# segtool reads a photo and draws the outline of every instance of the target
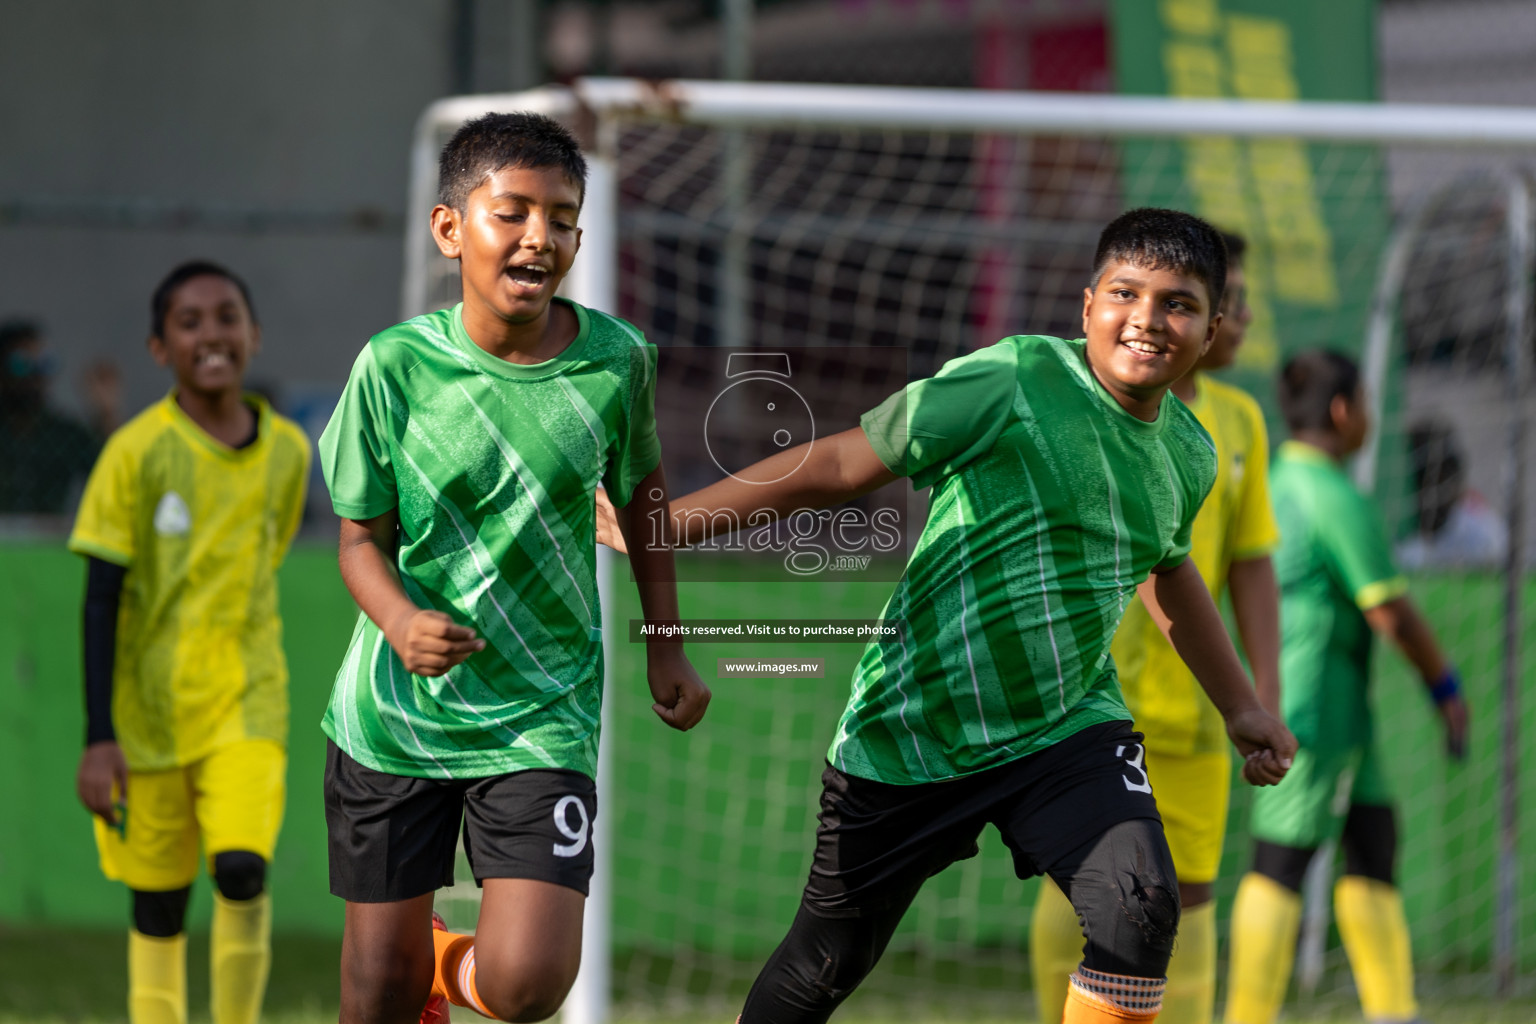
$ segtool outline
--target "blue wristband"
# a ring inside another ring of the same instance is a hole
[[[1437,707],[1459,695],[1461,687],[1459,677],[1453,668],[1447,668],[1438,681],[1433,684],[1430,689],[1430,696]]]

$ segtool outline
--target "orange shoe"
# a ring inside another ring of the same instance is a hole
[[[449,1024],[450,1020],[449,1009],[449,1002],[445,996],[434,992],[429,997],[422,1012],[420,1019],[420,1024]],[[435,931],[447,931],[445,921],[435,910],[432,915],[432,926]]]

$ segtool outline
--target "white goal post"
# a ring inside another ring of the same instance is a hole
[[[853,130],[1161,140],[1218,137],[1480,149],[1536,156],[1536,109],[1421,105],[1176,99],[1089,94],[1062,94],[728,82],[588,78],[520,93],[451,97],[434,103],[418,118],[412,147],[401,307],[402,318],[440,306],[446,265],[431,243],[426,214],[436,200],[438,153],[448,134],[462,122],[488,112],[534,110],[576,125],[589,146],[590,176],[583,215],[583,251],[564,287],[568,296],[591,307],[618,311],[620,267],[620,187],[617,153],[624,125],[661,122],[731,130]],[[599,839],[581,972],[562,1018],[572,1024],[602,1024],[608,1017],[610,980],[608,927],[613,844]],[[1508,750],[1501,784],[1502,814],[1495,961],[1501,978],[1514,971],[1516,763]],[[1510,418],[1509,572],[1517,579],[1525,566],[1524,463],[1526,416]],[[1504,741],[1512,744],[1518,714],[1519,590],[1513,582],[1506,589],[1503,703]],[[1530,396],[1530,317],[1523,307],[1511,326],[1511,395]],[[1384,387],[1393,313],[1379,309],[1365,361],[1373,383]],[[1379,304],[1389,300],[1402,271],[1401,244],[1384,256]],[[1530,280],[1529,224],[1520,224],[1510,245],[1524,263],[1514,271]],[[612,730],[606,700],[599,789],[605,801],[610,787],[608,745]],[[603,607],[614,608],[612,561],[599,559]],[[622,631],[611,612],[604,628],[611,672]],[[1510,292],[1528,305],[1528,293],[1523,286]]]
[[[1180,99],[1103,95],[701,81],[586,78],[567,86],[548,86],[520,93],[449,97],[430,105],[418,119],[412,144],[408,211],[428,211],[435,201],[441,131],[487,112],[525,110],[563,119],[584,115],[596,119],[597,160],[609,159],[601,140],[624,120],[657,119],[736,128],[823,127],[1097,136],[1104,135],[1173,138],[1199,135],[1456,146],[1536,148],[1536,111],[1520,108]],[[428,306],[426,265],[434,251],[424,214],[407,217],[401,316],[415,316]],[[589,251],[573,273],[582,274],[597,261]],[[597,296],[573,281],[571,289]],[[586,224],[595,224],[589,212],[583,211]]]

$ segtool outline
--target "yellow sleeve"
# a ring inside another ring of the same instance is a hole
[[[135,556],[134,525],[137,521],[140,496],[140,453],[120,431],[108,440],[88,479],[68,544],[70,550],[82,555],[99,558],[124,567],[132,566]]]
[[[282,493],[278,496],[277,506],[279,513],[279,541],[275,549],[275,567],[281,564],[302,522],[312,459],[311,444],[299,425],[282,419],[282,426],[297,454],[294,464],[281,482]]]
[[[1271,503],[1268,482],[1269,453],[1266,429],[1261,410],[1249,396],[1243,395],[1242,414],[1247,421],[1248,448],[1244,455],[1244,472],[1239,499],[1232,524],[1232,542],[1230,548],[1234,560],[1256,558],[1270,553],[1278,544],[1280,538]]]

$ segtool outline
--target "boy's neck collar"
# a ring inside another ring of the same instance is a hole
[[[1320,461],[1325,460],[1336,465],[1342,465],[1349,453],[1342,452],[1337,438],[1333,435],[1319,431],[1300,431],[1293,434],[1291,438],[1283,443],[1281,447],[1289,455],[1305,461]]]
[[[178,407],[191,419],[200,426],[230,422],[244,419],[244,410],[251,408],[243,389],[237,388],[210,395],[189,390],[178,385],[172,387],[171,395]]]
[[[539,319],[524,324],[512,325],[467,303],[461,307],[460,318],[465,334],[474,345],[493,357],[514,365],[534,365],[546,362],[563,354],[580,334],[580,321],[565,299],[555,295]]]
[[[1191,371],[1183,377],[1173,383],[1169,389],[1173,394],[1187,405],[1191,404],[1198,398],[1199,392],[1198,378],[1201,372],[1197,369]]]
[[[1110,388],[1097,372],[1088,353],[1086,342],[1081,340],[1078,344],[1078,357],[1083,378],[1088,387],[1095,392],[1102,401],[1122,417],[1125,424],[1141,432],[1157,433],[1162,430],[1164,420],[1161,413],[1168,391],[1167,387],[1162,388],[1155,402],[1131,399],[1137,408],[1129,407],[1120,394]]]
[[[1097,372],[1090,361],[1088,365],[1089,372],[1104,394],[1129,416],[1146,424],[1155,424],[1159,419],[1164,400],[1170,388],[1162,388],[1155,400],[1130,398],[1123,396],[1109,386]]]
[[[210,396],[187,390],[175,385],[167,398],[188,424],[207,438],[226,448],[237,450],[248,447],[253,443],[253,434],[259,432],[264,404],[259,397],[240,390]]]

